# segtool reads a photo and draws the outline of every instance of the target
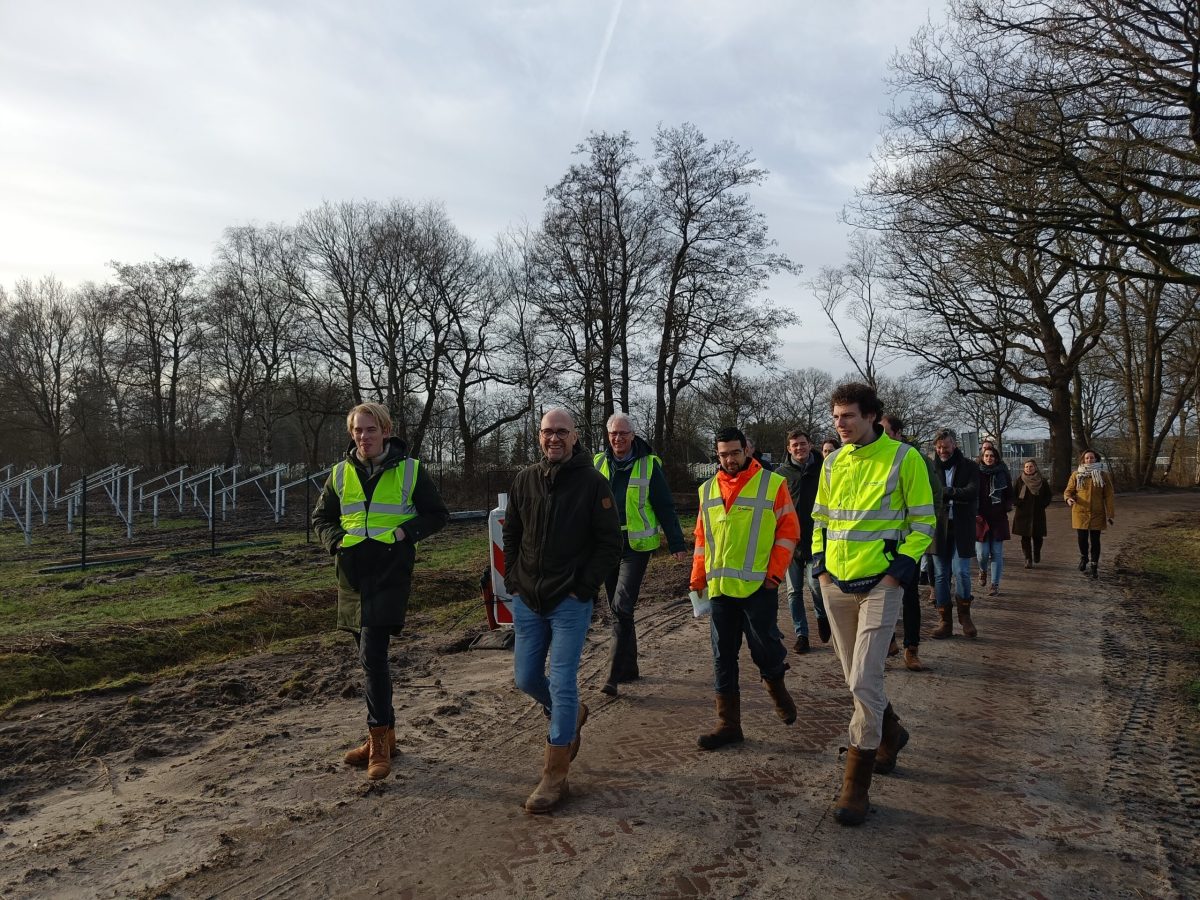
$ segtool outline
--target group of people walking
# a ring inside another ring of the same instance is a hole
[[[866,817],[871,776],[890,773],[909,738],[884,690],[884,660],[895,652],[895,625],[903,617],[904,666],[921,671],[919,573],[929,570],[940,621],[933,638],[951,637],[955,609],[964,635],[973,638],[971,556],[980,560],[980,586],[998,595],[1003,575],[1003,542],[1018,533],[1028,567],[1040,562],[1051,488],[1030,459],[1014,482],[994,445],[984,444],[977,462],[964,457],[949,429],[936,433],[932,460],[902,439],[903,421],[884,412],[873,387],[850,382],[832,392],[831,411],[837,436],[818,445],[800,429],[787,434],[787,458],[775,472],[762,465],[743,431],[727,426],[714,435],[717,472],[700,486],[688,585],[709,610],[716,724],[696,738],[699,750],[714,750],[743,741],[739,659],[743,638],[778,719],[791,726],[798,711],[785,683],[787,651],[778,628],[779,586],[785,585],[798,655],[811,648],[803,591],[808,586],[821,641],[832,642],[854,703],[849,749],[834,818],[843,825],[859,825]],[[621,684],[640,678],[634,610],[650,557],[662,546],[680,564],[690,557],[660,459],[622,412],[607,421],[607,447],[591,457],[583,451],[571,414],[557,407],[544,413],[537,432],[542,459],[517,473],[510,490],[503,528],[505,583],[514,600],[514,682],[541,706],[548,719],[541,778],[523,805],[529,813],[547,813],[567,799],[569,766],[579,752],[589,708],[579,697],[578,668],[602,585],[612,614],[611,654],[602,693],[618,697]],[[403,630],[416,543],[442,528],[450,517],[432,481],[391,430],[391,417],[382,405],[364,402],[346,416],[351,445],[331,473],[312,516],[319,537],[336,561],[339,626],[354,633],[365,681],[368,737],[344,756],[347,764],[365,767],[371,780],[388,776],[396,742],[388,652],[389,638]],[[1100,531],[1113,521],[1112,484],[1095,451],[1087,450],[1064,492],[1079,536],[1080,568],[1096,577]]]

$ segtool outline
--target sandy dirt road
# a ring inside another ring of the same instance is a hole
[[[0,896],[286,897],[827,897],[1200,897],[1200,718],[1172,691],[1188,653],[1141,613],[1148,586],[1124,571],[1121,548],[1152,539],[1156,526],[1200,511],[1200,494],[1120,496],[1118,526],[1107,534],[1099,583],[1080,575],[1065,507],[1051,507],[1051,538],[1041,567],[1023,570],[1018,544],[1008,543],[1002,596],[976,603],[977,640],[923,641],[922,656],[932,671],[916,674],[889,660],[888,693],[912,736],[894,775],[875,777],[869,821],[855,830],[832,821],[851,704],[830,646],[790,659],[789,685],[802,713],[792,728],[778,722],[743,653],[744,744],[710,754],[695,750],[695,735],[713,720],[708,625],[681,603],[651,602],[638,609],[643,678],[612,701],[600,694],[608,629],[596,626],[585,653],[583,696],[593,712],[571,775],[571,802],[550,817],[525,816],[519,805],[536,782],[546,728],[539,712],[511,686],[511,655],[501,652],[437,653],[446,636],[412,633],[396,651],[399,756],[392,779],[372,785],[340,763],[340,754],[363,736],[358,677],[348,646],[316,643],[299,655],[252,657],[134,694],[19,708],[0,723],[0,758],[7,769],[0,801]],[[925,605],[926,636],[936,618]]]

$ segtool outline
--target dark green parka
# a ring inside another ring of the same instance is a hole
[[[340,545],[345,532],[341,525],[341,505],[330,474],[313,512],[312,522],[319,539],[330,554],[334,555],[338,589],[337,627],[355,631],[364,626],[390,627],[393,633],[399,633],[404,625],[417,543],[443,528],[449,519],[449,513],[424,466],[419,466],[413,490],[413,503],[417,511],[416,517],[404,523],[405,539],[391,544],[368,539],[345,549]],[[383,472],[400,464],[407,456],[407,444],[399,438],[393,437],[388,440],[387,454],[382,462],[371,471],[357,456],[352,442],[344,457],[356,468],[368,504]]]

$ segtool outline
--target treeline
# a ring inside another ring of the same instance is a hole
[[[480,247],[461,232],[438,203],[364,200],[322,203],[291,224],[229,227],[206,266],[179,259],[111,263],[111,279],[68,290],[52,276],[19,283],[0,299],[0,409],[6,420],[0,460],[54,462],[89,468],[112,461],[153,465],[298,462],[317,467],[335,458],[345,443],[342,416],[351,403],[378,398],[396,413],[396,431],[416,454],[473,476],[481,466],[523,462],[536,452],[534,429],[539,408],[558,402],[576,410],[586,442],[596,447],[607,416],[616,408],[636,410],[655,445],[681,461],[713,422],[697,401],[710,385],[748,365],[772,359],[779,316],[764,296],[769,276],[798,268],[776,248],[748,192],[767,177],[749,154],[730,141],[710,142],[692,125],[658,129],[645,159],[628,134],[593,134],[577,151],[577,162],[547,191],[540,224],[502,234],[491,247]]]

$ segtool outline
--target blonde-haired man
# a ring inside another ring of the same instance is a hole
[[[376,403],[360,403],[347,414],[347,428],[351,441],[344,458],[333,467],[311,518],[321,542],[336,559],[335,568],[338,584],[337,627],[354,632],[365,680],[369,736],[364,744],[344,754],[347,765],[366,766],[368,778],[375,780],[389,775],[395,738],[391,675],[388,662],[389,637],[403,630],[417,542],[443,528],[450,516],[432,480],[417,460],[409,457],[406,442],[392,435],[392,420],[386,408]]]

